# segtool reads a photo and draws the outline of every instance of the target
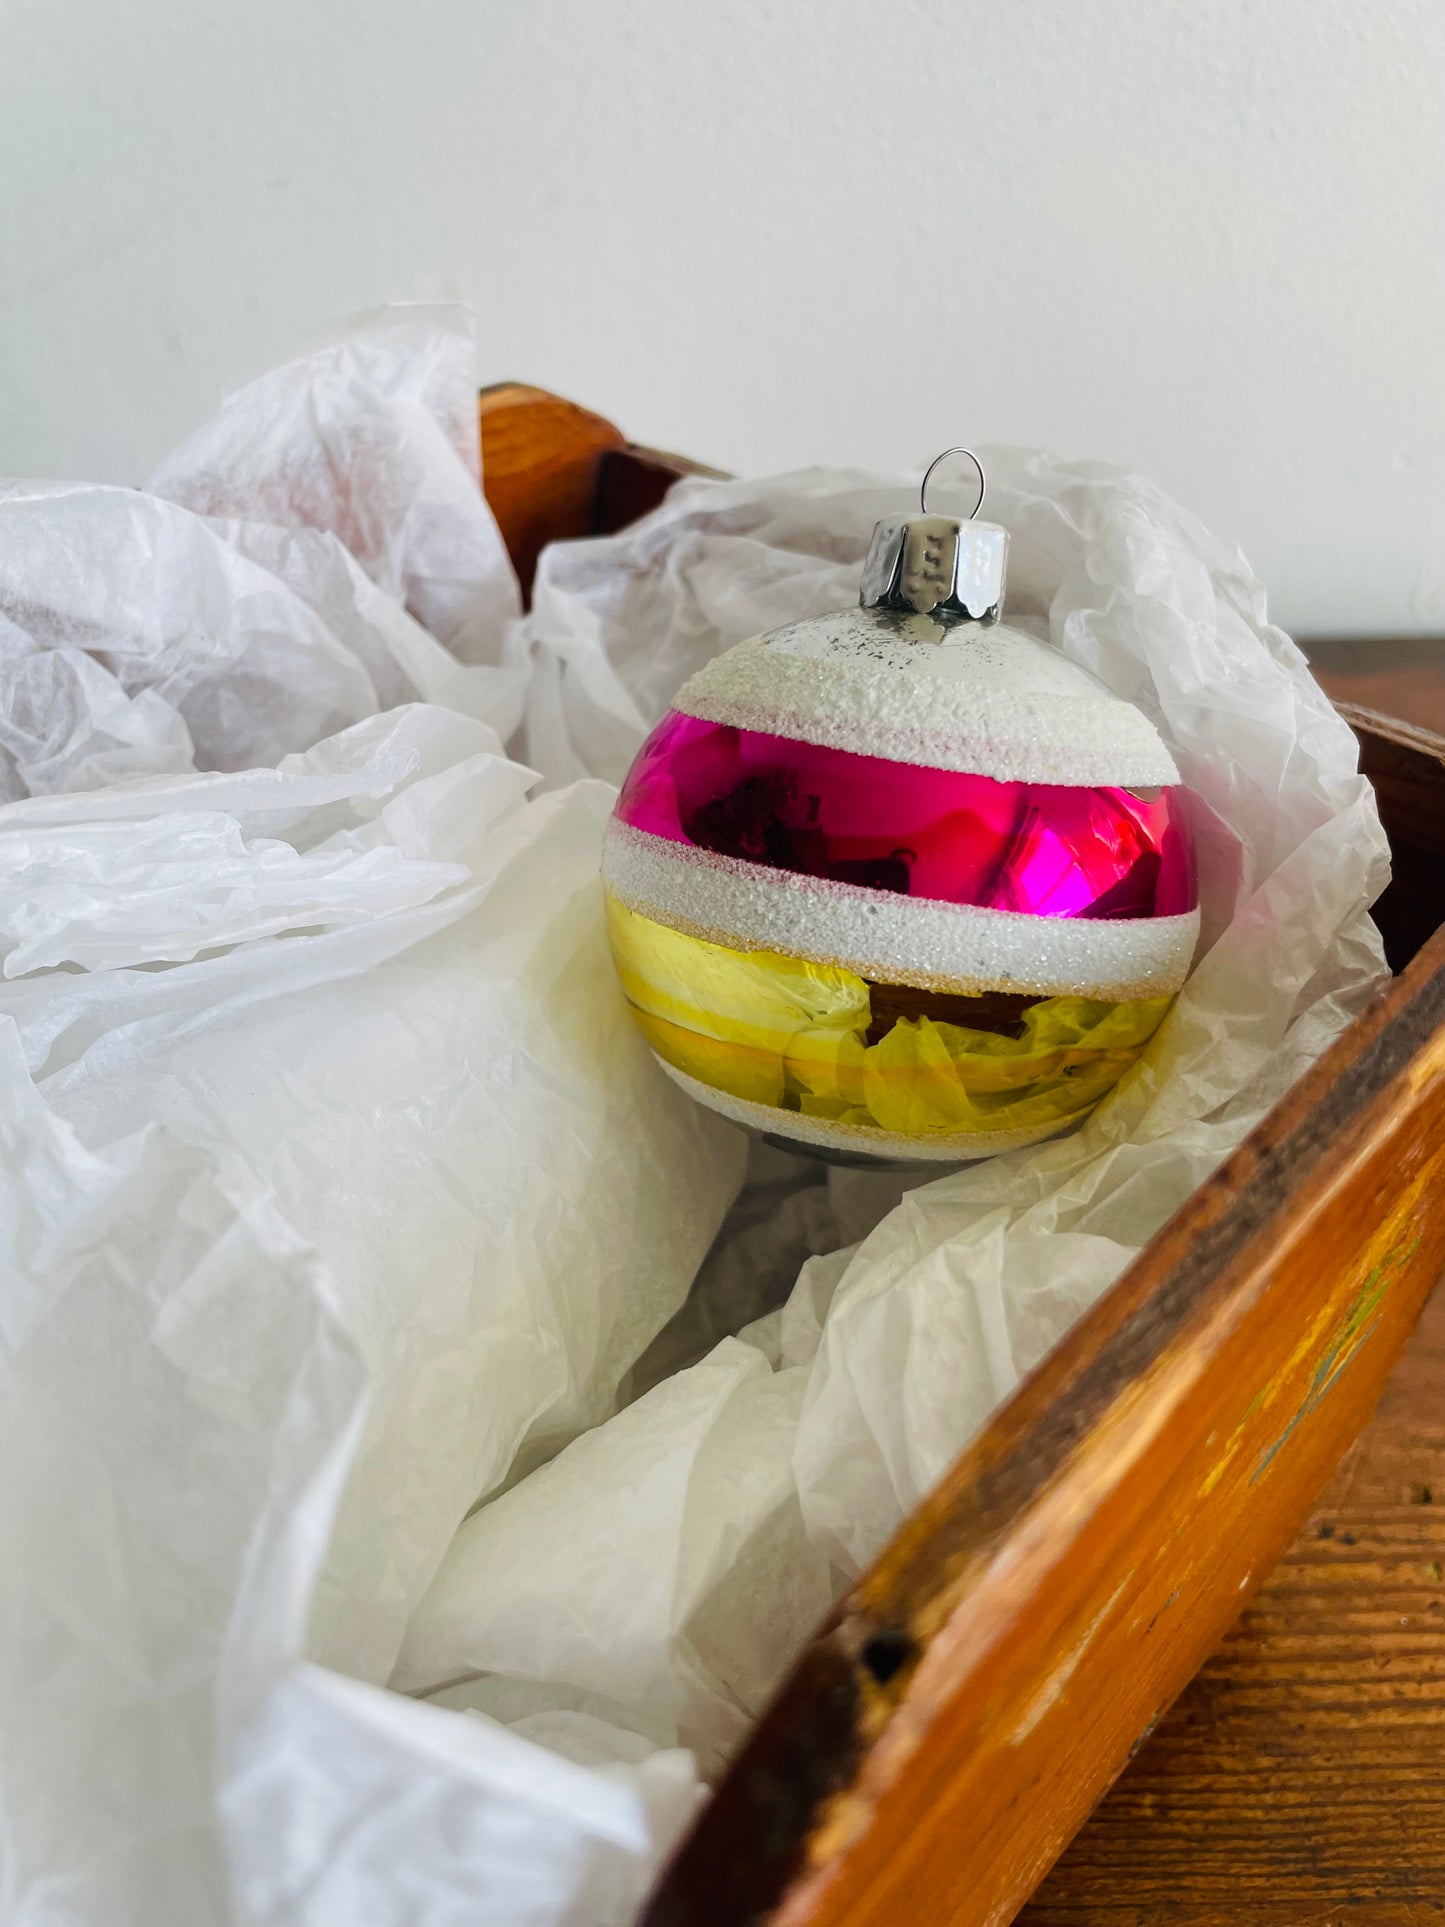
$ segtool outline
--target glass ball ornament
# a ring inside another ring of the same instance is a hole
[[[1009,539],[1002,527],[926,513],[926,479],[919,512],[876,526],[856,608],[752,638],[712,660],[688,681],[633,762],[604,840],[603,874],[612,954],[632,1013],[665,1071],[699,1101],[773,1142],[843,1162],[963,1161],[1042,1141],[1079,1123],[1141,1054],[1187,977],[1199,930],[1193,849],[1173,758],[1145,715],[1041,640],[1001,622]]]

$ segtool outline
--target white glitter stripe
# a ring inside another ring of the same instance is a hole
[[[955,1164],[984,1158],[1043,1141],[1073,1127],[1074,1119],[1043,1128],[929,1137],[914,1137],[810,1116],[747,1100],[704,1084],[655,1054],[657,1062],[670,1078],[697,1101],[712,1108],[739,1126],[776,1137],[792,1138],[816,1147],[911,1163],[941,1161]]]
[[[1041,996],[1077,994],[1114,1001],[1170,995],[1184,983],[1198,937],[1199,913],[1121,921],[1053,918],[922,899],[794,874],[695,849],[612,819],[603,848],[603,880],[626,907],[688,934],[739,949],[762,949],[843,966],[873,980],[965,994],[1010,991]]]
[[[897,663],[885,666],[837,655],[815,659],[744,643],[707,662],[676,694],[674,708],[694,718],[917,765],[1014,781],[1064,785],[1142,788],[1178,783],[1178,769],[1151,723],[1135,706],[1102,692],[1097,697],[1025,688],[1000,688],[918,674]]]

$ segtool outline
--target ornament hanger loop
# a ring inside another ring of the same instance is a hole
[[[959,445],[944,450],[931,462],[924,475],[920,487],[920,512],[927,515],[926,494],[929,481],[936,468],[949,456],[962,455],[972,462],[979,478],[979,494],[978,499],[968,519],[972,520],[977,517],[983,505],[986,493],[986,479],[983,466],[978,456],[970,449]]]

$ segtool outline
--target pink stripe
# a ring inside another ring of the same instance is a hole
[[[921,898],[1054,917],[1139,918],[1186,913],[1197,901],[1192,846],[1174,789],[1137,795],[1124,790],[1017,783],[899,763],[668,713],[643,746],[628,776],[615,811],[622,822],[670,841],[782,870]]]

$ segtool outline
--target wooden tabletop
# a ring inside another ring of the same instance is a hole
[[[1445,1288],[1438,1287],[1370,1425],[1349,1454],[1306,1528],[1227,1641],[1158,1725],[1019,1919],[1021,1927],[1404,1927],[1445,1923]],[[1445,733],[1444,641],[1315,644],[1309,652],[1330,693]]]

